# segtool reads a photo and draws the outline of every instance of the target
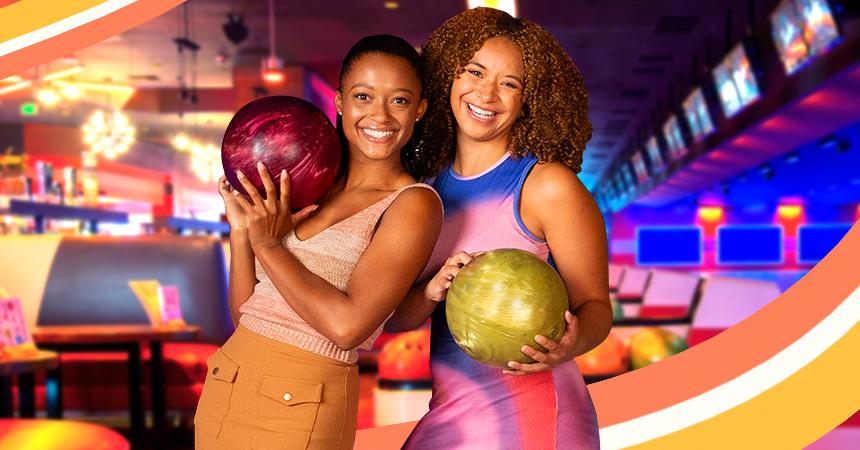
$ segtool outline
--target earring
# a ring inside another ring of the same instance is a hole
[[[340,115],[338,116],[342,115],[342,111],[337,111],[337,115]]]

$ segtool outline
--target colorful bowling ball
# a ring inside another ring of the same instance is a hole
[[[240,109],[229,123],[223,139],[221,156],[225,174],[231,186],[243,193],[248,194],[238,180],[236,170],[241,170],[265,198],[265,190],[256,167],[257,161],[262,161],[278,187],[282,169],[286,169],[290,178],[290,208],[298,209],[316,202],[332,185],[338,173],[341,157],[339,140],[336,131],[326,116],[312,104],[302,99],[286,96],[271,96],[252,101]]]
[[[687,349],[687,345],[682,338],[673,333],[661,328],[650,327],[642,330],[631,337],[629,341],[629,347],[632,370],[638,369],[667,358],[682,351]]]
[[[611,297],[610,301],[612,309],[613,315],[613,321],[619,321],[624,319],[624,315],[623,310],[618,301]]]
[[[628,351],[623,341],[615,334],[615,333],[611,332],[606,339],[596,347],[588,352],[575,358],[575,360],[582,374],[588,376],[606,375],[622,373],[628,370],[629,366]]]
[[[400,334],[386,343],[383,347],[378,357],[378,372],[379,378],[386,380],[413,381],[418,380],[427,380],[431,378],[429,362],[430,354],[430,329],[425,328]]]
[[[545,350],[533,340],[538,334],[557,341],[565,331],[564,313],[568,308],[568,297],[563,281],[556,271],[544,261],[529,252],[513,249],[500,249],[483,253],[468,264],[456,275],[448,291],[446,305],[447,323],[456,343],[470,356],[481,363],[506,369],[509,361],[529,363],[534,361],[520,351],[525,343],[539,350]]]

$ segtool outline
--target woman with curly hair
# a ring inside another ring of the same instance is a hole
[[[416,285],[385,326],[392,331],[417,328],[432,314],[431,368],[434,380],[430,411],[422,418],[403,447],[407,449],[584,449],[599,448],[596,414],[583,379],[573,359],[598,345],[610,331],[612,313],[608,296],[607,253],[604,223],[597,206],[577,176],[591,128],[587,115],[587,93],[579,71],[554,37],[538,25],[493,9],[477,8],[458,14],[435,31],[423,49],[430,103],[420,147],[412,166],[435,178],[432,182],[444,201],[446,215],[440,238],[422,277],[427,281]],[[529,251],[553,263],[564,281],[570,301],[565,334],[556,342],[537,335],[535,341],[547,349],[546,353],[525,345],[521,350],[536,362],[529,364],[510,362],[504,372],[476,362],[457,346],[447,326],[443,300],[454,276],[476,253],[498,248],[516,248]]]

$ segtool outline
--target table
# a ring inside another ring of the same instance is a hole
[[[58,388],[59,360],[57,353],[43,350],[39,350],[31,356],[15,357],[0,361],[0,417],[13,417],[12,384],[12,376],[18,376],[19,413],[20,417],[35,418],[35,372],[46,371],[47,415],[51,418],[58,418],[60,414],[59,402],[60,397]]]
[[[143,365],[140,346],[147,343],[150,348],[151,399],[153,423],[156,438],[164,437],[166,429],[166,397],[163,352],[163,342],[194,339],[201,331],[201,327],[193,325],[163,326],[139,325],[63,325],[37,327],[32,334],[38,345],[60,352],[113,352],[120,351],[128,353],[129,397],[129,407],[132,447],[141,447],[145,429],[142,395],[143,384],[142,379]]]

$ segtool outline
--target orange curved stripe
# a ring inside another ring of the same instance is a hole
[[[740,375],[763,362],[796,340],[819,322],[849,295],[860,283],[860,270],[856,269],[857,256],[860,252],[860,226],[856,223],[835,249],[803,278],[782,295],[749,318],[710,340],[696,346],[666,361],[596,384],[589,386],[597,411],[600,426],[604,427],[635,418],[670,406],[702,393]]]
[[[96,43],[123,32],[160,15],[180,4],[186,0],[139,0],[139,1],[100,19],[47,40],[0,58],[0,79],[19,73],[34,66],[45,63]]]

